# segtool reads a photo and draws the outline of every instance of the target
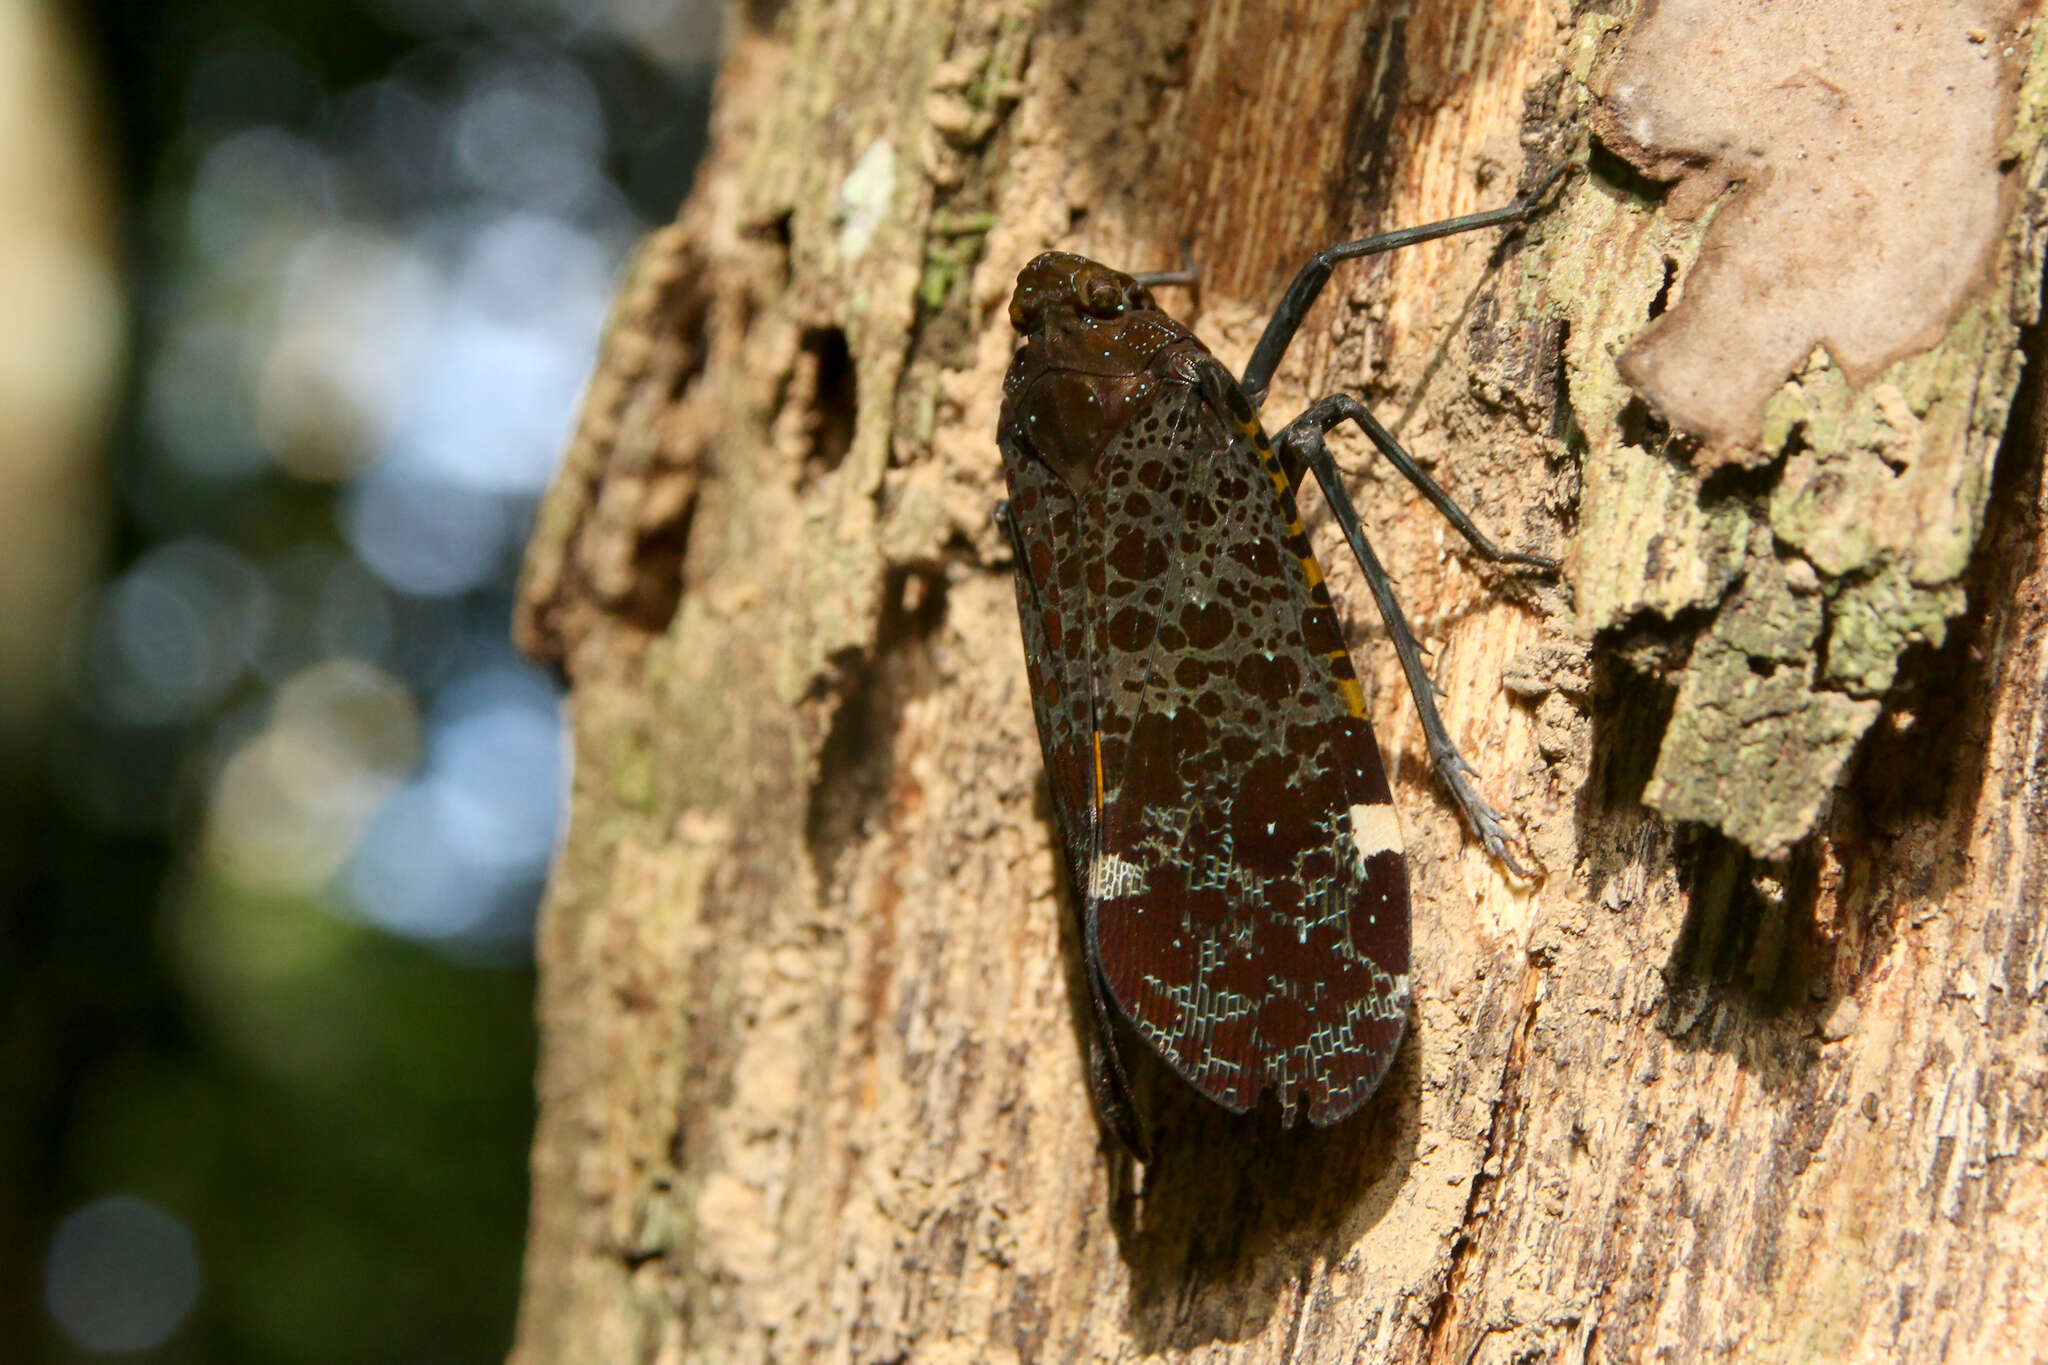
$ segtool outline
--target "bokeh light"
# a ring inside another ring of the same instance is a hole
[[[395,933],[485,953],[522,940],[531,930],[526,908],[543,875],[554,843],[565,786],[556,697],[542,678],[521,667],[488,665],[446,690],[429,727],[427,762],[417,778],[383,804],[358,848],[346,882],[353,906],[367,919]]]
[[[158,543],[103,592],[80,629],[79,695],[92,724],[74,744],[144,747],[172,727],[192,759],[190,806],[202,811],[204,867],[245,893],[302,895],[391,931],[468,956],[479,942],[523,943],[560,809],[560,725],[551,685],[475,630],[476,608],[502,615],[527,528],[564,445],[622,258],[654,216],[616,175],[634,115],[606,44],[678,29],[697,63],[709,57],[699,5],[473,4],[408,0],[376,7],[403,29],[432,36],[367,81],[334,86],[299,43],[251,22],[201,46],[182,96],[190,177],[156,192],[157,249],[165,263],[143,352],[141,445],[123,483],[134,520]],[[144,799],[85,761],[71,787],[87,813],[136,828],[172,819],[179,798]],[[275,519],[262,533],[254,544],[244,530],[252,513]]]
[[[61,1328],[78,1347],[99,1354],[134,1354],[162,1345],[184,1320],[198,1298],[201,1277],[197,1248],[187,1227],[156,1206],[135,1197],[119,1196],[99,1200],[70,1214],[58,1227],[47,1257],[44,1283],[46,1305]]]
[[[92,614],[79,676],[86,704],[116,721],[142,725],[183,721],[218,704],[254,658],[269,628],[270,604],[262,574],[231,548],[199,536],[166,543],[146,553],[102,594]]]
[[[111,115],[126,153],[134,340],[129,405],[108,458],[109,570],[62,622],[65,695],[41,726],[43,802],[0,854],[26,849],[0,964],[18,1043],[0,1065],[28,1142],[0,1142],[1,1181],[24,1192],[18,1212],[0,1198],[0,1243],[43,1279],[32,1322],[0,1313],[7,1360],[160,1351],[165,1361],[486,1361],[504,1357],[515,1303],[532,1099],[531,948],[536,909],[565,811],[568,761],[557,680],[517,656],[508,638],[514,582],[526,536],[570,432],[619,270],[636,238],[674,214],[701,149],[722,6],[714,0],[214,0],[143,7],[91,3]]]
[[[372,815],[403,782],[419,747],[417,714],[407,688],[372,664],[338,658],[309,667],[278,690],[269,724],[240,745],[214,781],[204,846],[213,870],[243,890],[271,894],[314,894],[337,872]]]

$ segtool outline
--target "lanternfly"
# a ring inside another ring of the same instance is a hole
[[[1317,1126],[1345,1119],[1374,1092],[1397,1050],[1409,1006],[1409,893],[1400,826],[1357,678],[1296,505],[1295,489],[1312,472],[1372,591],[1409,683],[1436,770],[1490,853],[1513,868],[1500,819],[1479,796],[1438,712],[1419,649],[1324,445],[1328,430],[1352,420],[1487,561],[1554,570],[1552,560],[1498,550],[1359,401],[1339,395],[1317,401],[1269,442],[1257,412],[1285,349],[1337,262],[1525,218],[1551,181],[1511,207],[1333,246],[1298,272],[1238,380],[1189,331],[1155,305],[1146,282],[1068,252],[1043,253],[1020,272],[1009,315],[1022,340],[1007,374],[999,437],[1010,497],[997,511],[1017,556],[1016,588],[1034,707],[1077,912],[1095,1035],[1090,1064],[1098,1113],[1137,1157],[1150,1152],[1115,1036],[1119,1015],[1181,1076],[1221,1106],[1244,1113],[1270,1088],[1288,1125],[1302,1112]]]

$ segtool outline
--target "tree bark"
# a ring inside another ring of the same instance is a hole
[[[2048,1235],[2048,545],[2042,385],[2019,386],[2022,352],[2039,357],[2048,29],[2030,9],[1897,0],[1898,24],[1933,66],[1870,50],[1879,106],[1911,108],[1908,77],[1983,96],[1927,116],[1959,137],[1910,176],[1987,173],[1990,209],[1949,247],[1886,251],[1963,215],[1923,196],[1852,138],[1871,89],[1842,75],[1839,33],[1670,30],[1691,11],[1560,0],[1102,4],[756,0],[736,11],[708,160],[677,224],[651,237],[625,283],[576,440],[534,535],[518,625],[526,649],[564,668],[577,758],[571,819],[540,933],[544,1057],[520,1365],[686,1360],[2028,1360],[2048,1349],[2038,1250]],[[994,439],[1015,270],[1050,245],[1142,270],[1171,267],[1186,242],[1202,281],[1183,313],[1235,369],[1294,265],[1323,242],[1498,205],[1564,160],[1585,166],[1522,234],[1448,239],[1339,271],[1265,405],[1275,425],[1324,392],[1362,393],[1496,540],[1565,559],[1557,583],[1489,571],[1357,440],[1332,447],[1426,645],[1453,730],[1522,829],[1535,876],[1517,881],[1476,848],[1433,779],[1394,659],[1327,517],[1309,515],[1372,705],[1410,842],[1417,1005],[1396,1067],[1360,1117],[1321,1133],[1232,1118],[1154,1073],[1158,1159],[1138,1168],[1104,1144],[1086,1095],[1063,885],[1018,642]],[[1852,276],[1874,250],[1889,271],[1946,261],[1934,280],[1855,276],[1887,308],[1777,311],[1790,293]],[[1773,207],[1819,157],[1811,194],[1877,186],[1830,223]],[[1741,120],[1811,99],[1752,137]]]

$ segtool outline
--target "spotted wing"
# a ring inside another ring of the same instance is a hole
[[[1100,588],[1088,594],[1093,722],[1100,736],[1101,817],[1085,882],[1093,951],[1118,1007],[1177,1071],[1219,1103],[1242,1113],[1270,1086],[1288,1123],[1301,1107],[1318,1126],[1342,1120],[1374,1091],[1403,1033],[1408,1001],[1408,884],[1390,792],[1355,675],[1290,489],[1250,407],[1218,364],[1205,357],[1202,385],[1170,387],[1117,437],[1099,467],[1096,534]]]
[[[1007,429],[999,438],[1010,494],[1007,518],[1018,561],[1015,580],[1032,701],[1073,895],[1082,896],[1087,868],[1095,857],[1099,829],[1093,748],[1094,662],[1090,654],[1088,567],[1095,554],[1100,513],[1099,499],[1078,498]]]

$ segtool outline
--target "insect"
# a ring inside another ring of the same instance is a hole
[[[1318,1127],[1347,1118],[1375,1091],[1401,1041],[1409,1005],[1409,892],[1401,830],[1358,680],[1295,502],[1298,484],[1311,472],[1362,570],[1406,674],[1436,771],[1491,854],[1513,869],[1504,830],[1446,731],[1416,642],[1324,444],[1331,428],[1352,420],[1487,561],[1554,571],[1553,560],[1497,549],[1359,401],[1342,395],[1320,399],[1269,441],[1258,410],[1289,342],[1338,262],[1526,218],[1555,178],[1509,207],[1328,247],[1298,272],[1237,380],[1187,328],[1159,309],[1147,287],[1176,277],[1127,275],[1075,254],[1047,251],[1020,272],[1008,315],[1021,340],[1007,374],[998,436],[1010,496],[996,511],[1017,557],[1016,586],[1033,704],[1078,920],[1093,1029],[1090,1081],[1099,1116],[1140,1161],[1150,1153],[1116,1035],[1120,1017],[1185,1080],[1226,1109],[1245,1113],[1270,1089],[1288,1127],[1302,1111]]]

